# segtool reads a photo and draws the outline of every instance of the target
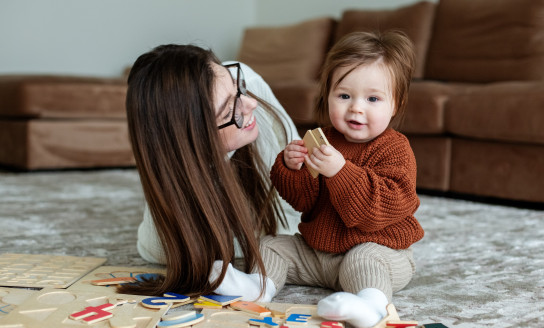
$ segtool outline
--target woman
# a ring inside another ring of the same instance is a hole
[[[258,248],[259,234],[294,233],[300,215],[277,197],[267,175],[276,155],[292,138],[299,138],[294,125],[261,77],[246,66],[237,63],[223,66],[211,51],[189,45],[164,45],[140,56],[134,64],[129,75],[126,105],[130,137],[148,208],[138,232],[138,249],[144,259],[166,265],[167,273],[162,279],[119,287],[119,292],[158,295],[168,292],[178,292],[190,296],[214,291],[223,279],[228,263],[232,261],[235,253],[234,238],[239,245],[239,252],[244,258],[244,271],[248,272],[256,266],[265,272]],[[217,280],[208,279],[216,259],[225,263]]]

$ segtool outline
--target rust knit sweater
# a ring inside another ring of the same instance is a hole
[[[407,138],[396,130],[388,129],[372,141],[358,144],[346,141],[343,135],[333,128],[325,128],[324,132],[331,145],[341,152],[346,160],[346,164],[334,177],[328,178],[320,175],[315,180],[304,167],[300,170],[291,170],[285,166],[282,151],[277,157],[271,171],[271,180],[281,196],[297,210],[303,213],[299,229],[306,242],[313,248],[322,251],[334,253],[342,253],[361,243],[372,242],[396,249],[405,249],[422,238],[425,232],[413,215],[420,204],[416,192],[416,162]]]

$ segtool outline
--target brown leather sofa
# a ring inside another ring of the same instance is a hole
[[[411,87],[406,118],[401,129],[409,138],[415,153],[418,165],[418,185],[420,189],[530,202],[544,202],[544,68],[544,0],[441,0],[437,3],[421,2],[392,10],[346,10],[339,20],[328,17],[311,20],[289,26],[248,28],[245,32],[238,58],[251,66],[268,81],[280,101],[292,117],[301,132],[316,125],[313,113],[313,104],[317,91],[317,76],[327,50],[340,37],[352,31],[400,29],[405,31],[416,46],[417,68]]]
[[[128,137],[125,109],[126,82],[122,79],[104,78],[106,79],[66,76],[18,76],[0,76],[0,165],[7,168],[23,170],[114,167],[133,166],[134,161]]]

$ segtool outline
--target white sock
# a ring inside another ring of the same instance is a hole
[[[219,286],[214,292],[221,295],[238,296],[242,296],[243,301],[249,301],[270,302],[276,293],[275,285],[271,279],[267,277],[266,280],[266,292],[261,297],[261,277],[258,273],[248,274],[234,268],[230,262],[229,264],[224,278]],[[223,262],[219,260],[215,261],[209,279],[210,283],[214,281],[219,277],[223,263]]]
[[[375,326],[381,319],[387,315],[386,308],[388,301],[384,293],[377,289],[373,288],[366,288],[356,294],[345,292],[337,292],[323,299],[318,302],[318,315],[329,320],[345,321],[358,328],[366,328]]]

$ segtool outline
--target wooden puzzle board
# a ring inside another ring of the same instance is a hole
[[[15,288],[6,288],[0,287],[0,319],[14,310],[33,294],[37,292],[34,290],[23,289]]]
[[[46,255],[18,254],[5,253],[0,255],[0,286],[40,288],[66,288],[75,282],[87,273],[105,262],[105,258],[67,256]]]
[[[0,319],[0,328],[41,328],[45,327],[66,328],[79,327],[108,328],[112,327],[149,328],[154,328],[160,320],[161,316],[168,311],[168,307],[157,309],[150,309],[142,306],[140,301],[148,296],[140,296],[119,294],[99,293],[80,291],[71,291],[48,288],[30,295],[24,302]],[[106,303],[119,304],[110,311],[114,317],[90,325],[80,320],[71,319],[70,315],[83,310],[90,306],[99,306]]]
[[[249,319],[260,318],[245,312],[228,309],[223,310],[203,309],[201,313],[206,317],[198,326],[198,328],[208,328],[231,327],[236,328],[240,327],[247,328],[252,327],[249,323]],[[257,303],[269,309],[282,312],[287,317],[291,314],[306,314],[312,316],[304,326],[306,328],[320,328],[323,321],[330,321],[317,316],[317,306],[315,305],[292,304],[282,303]],[[284,323],[285,319],[279,318],[274,318],[273,322],[280,324]]]
[[[68,288],[68,290],[78,290],[114,294],[115,292],[115,285],[105,286],[97,286],[90,283],[94,280],[123,277],[135,277],[139,274],[152,273],[158,273],[165,274],[165,269],[160,268],[138,267],[103,266],[97,268],[83,277],[78,281]]]
[[[203,309],[201,313],[205,316],[204,320],[194,327],[203,328],[222,328],[226,327],[241,328],[250,328],[255,326],[249,324],[249,319],[260,318],[248,313],[226,308],[222,310]],[[287,317],[292,314],[304,314],[313,316],[302,326],[306,328],[320,328],[322,322],[329,321],[317,315],[317,305],[279,303],[257,303],[271,310],[280,312],[285,314],[285,318],[277,318],[272,319],[278,325],[285,324],[285,319]],[[393,304],[388,304],[387,309],[388,315],[372,328],[385,328],[388,321],[395,320],[400,320],[397,311]],[[343,322],[341,323],[346,327],[352,327]]]

